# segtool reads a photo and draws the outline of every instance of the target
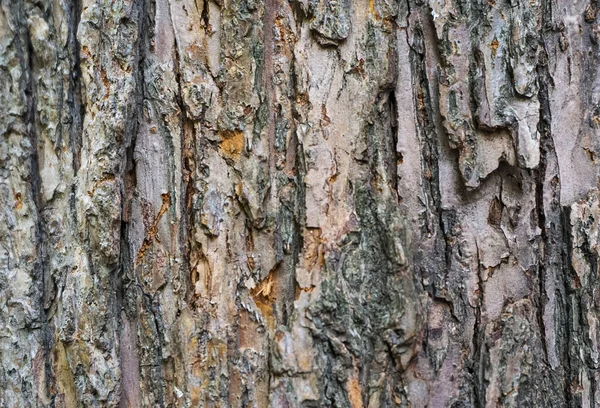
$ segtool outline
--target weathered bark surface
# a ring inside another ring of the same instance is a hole
[[[600,137],[600,3],[592,0],[239,0],[1,0],[0,5],[0,406],[5,407],[451,407],[600,407],[600,192],[598,186]]]

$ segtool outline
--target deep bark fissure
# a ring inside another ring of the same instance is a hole
[[[67,100],[71,124],[70,141],[71,149],[73,156],[73,169],[76,175],[81,165],[81,161],[80,157],[81,153],[83,125],[83,120],[86,108],[82,95],[80,56],[79,43],[77,37],[77,31],[79,24],[82,11],[82,0],[73,0],[70,4],[68,19],[68,54],[70,58],[71,70],[69,77],[69,95]]]
[[[548,359],[547,341],[545,333],[546,329],[543,317],[543,309],[548,299],[545,288],[547,271],[545,266],[549,263],[548,248],[550,244],[548,235],[546,229],[546,217],[544,209],[544,180],[547,175],[546,160],[546,155],[555,152],[547,152],[547,147],[553,147],[551,143],[549,110],[547,83],[547,72],[545,68],[538,66],[537,70],[538,80],[540,83],[540,89],[538,95],[540,102],[540,116],[539,129],[541,142],[540,147],[541,155],[539,168],[536,173],[536,202],[538,227],[540,230],[540,240],[542,243],[542,248],[539,255],[539,265],[537,273],[538,277],[538,291],[536,300],[538,325],[541,329],[542,342],[544,354]]]
[[[566,293],[567,298],[565,301],[567,320],[569,323],[569,329],[565,334],[565,357],[566,373],[568,381],[565,381],[565,386],[564,390],[565,400],[570,407],[577,407],[579,402],[572,393],[570,387],[570,382],[574,381],[574,376],[575,366],[572,354],[573,330],[572,324],[573,320],[572,310],[572,304],[573,290],[569,284],[569,275],[575,272],[571,269],[571,257],[569,249],[571,247],[571,225],[570,218],[571,210],[568,206],[561,209],[561,216],[563,235],[565,238],[565,244],[563,252],[563,263],[564,267],[562,276],[564,285],[567,290]]]

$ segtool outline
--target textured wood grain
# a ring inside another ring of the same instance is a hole
[[[599,4],[585,0],[226,0],[2,0],[0,12],[0,407],[369,407],[600,407],[600,347],[598,150],[600,146]]]

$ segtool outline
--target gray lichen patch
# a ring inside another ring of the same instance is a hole
[[[312,15],[310,27],[314,34],[317,41],[323,45],[336,45],[341,41],[345,40],[349,35],[351,28],[350,10],[351,2],[347,0],[309,0],[309,11]]]

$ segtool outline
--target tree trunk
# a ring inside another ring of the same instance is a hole
[[[578,407],[600,407],[600,192],[598,186],[600,143],[600,2],[593,0],[264,0],[1,0],[0,21],[0,406],[5,407]]]

